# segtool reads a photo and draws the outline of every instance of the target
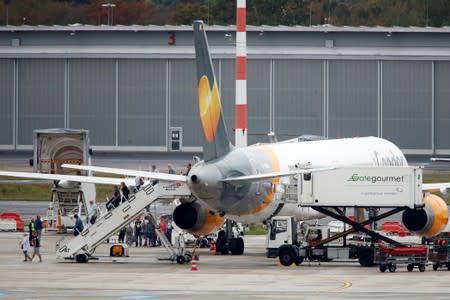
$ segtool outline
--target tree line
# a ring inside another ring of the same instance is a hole
[[[211,25],[226,25],[235,24],[236,0],[3,0],[0,4],[0,25],[65,25],[78,23],[83,24],[98,25],[110,23],[124,25],[163,25],[167,24],[178,25],[190,25],[192,20],[201,19]],[[247,0],[247,25],[267,25],[306,26],[328,24],[339,26],[415,26],[422,27],[427,26],[438,27],[450,25],[450,0]]]

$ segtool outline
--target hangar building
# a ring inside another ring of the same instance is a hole
[[[192,26],[90,26],[77,24],[69,26],[6,26],[0,28],[0,149],[31,149],[33,129],[54,128],[88,129],[93,150],[129,151],[200,151],[202,140],[197,104],[196,78]],[[378,135],[395,143],[407,154],[450,154],[450,28],[352,27],[335,27],[326,25],[308,27],[248,26],[248,125],[249,143],[268,141],[266,133],[274,131],[279,140],[303,134],[321,135],[332,138]],[[229,133],[233,135],[235,86],[235,26],[207,26],[208,35]],[[180,148],[171,143],[172,132],[182,132]]]

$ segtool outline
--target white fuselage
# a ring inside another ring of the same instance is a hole
[[[299,168],[312,167],[310,168],[325,167],[354,166],[406,166],[407,162],[401,150],[395,145],[387,140],[375,137],[363,137],[361,138],[351,138],[301,142],[292,142],[256,145],[238,149],[231,152],[238,152],[232,157],[239,157],[246,158],[253,169],[252,173],[257,174],[266,173],[268,169],[273,172],[281,172],[291,170],[296,164]],[[310,219],[320,216],[317,212],[308,208],[300,207],[295,203],[285,203],[280,210],[281,199],[269,191],[261,197],[259,192],[251,193],[261,188],[258,183],[252,183],[253,188],[246,197],[247,204],[259,196],[259,201],[266,203],[257,208],[251,208],[248,213],[228,213],[227,217],[236,221],[244,223],[252,223],[264,221],[274,215],[292,215],[300,219]],[[273,184],[280,183],[285,183],[289,180],[288,176],[266,181],[266,186],[273,190]],[[214,208],[217,207],[226,211],[226,207],[222,207],[224,202],[230,203],[229,199],[225,202],[222,194],[222,203],[218,205],[212,202],[204,201]],[[241,199],[241,209],[245,211],[245,205]],[[239,207],[240,203],[232,203],[233,208]],[[261,153],[265,154],[266,159],[261,159]],[[228,159],[229,164],[234,159]]]

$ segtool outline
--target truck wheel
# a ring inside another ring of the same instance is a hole
[[[77,264],[78,263],[87,263],[88,261],[88,259],[86,255],[84,254],[78,254],[76,257]]]
[[[230,239],[230,250],[232,255],[242,255],[244,251],[244,242],[242,238],[234,238]]]
[[[450,263],[447,263],[447,268],[450,272]]]
[[[304,259],[304,257],[297,257],[296,262],[295,262],[298,267],[303,261]]]
[[[385,265],[379,265],[379,269],[381,272],[385,272],[387,270],[387,266]]]
[[[180,255],[176,257],[176,262],[179,264],[185,264],[186,260],[186,258],[184,256]]]
[[[425,265],[424,264],[420,264],[419,267],[418,266],[420,272],[424,272],[425,270]]]
[[[433,264],[433,270],[436,271],[438,270],[439,266],[439,264]]]
[[[280,263],[284,266],[289,266],[293,264],[296,258],[296,256],[294,252],[290,249],[284,249],[280,251],[279,255],[279,259]]]
[[[358,260],[361,266],[366,267],[373,266],[374,264],[374,250],[371,248],[360,248],[358,252]]]
[[[412,272],[414,268],[414,265],[412,264],[408,264],[407,266],[407,270],[410,272]]]
[[[396,270],[396,266],[393,264],[391,264],[388,266],[389,272],[395,272]]]

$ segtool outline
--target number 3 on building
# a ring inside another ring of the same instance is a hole
[[[176,42],[175,33],[174,31],[169,31],[168,34],[168,45],[175,45]]]

